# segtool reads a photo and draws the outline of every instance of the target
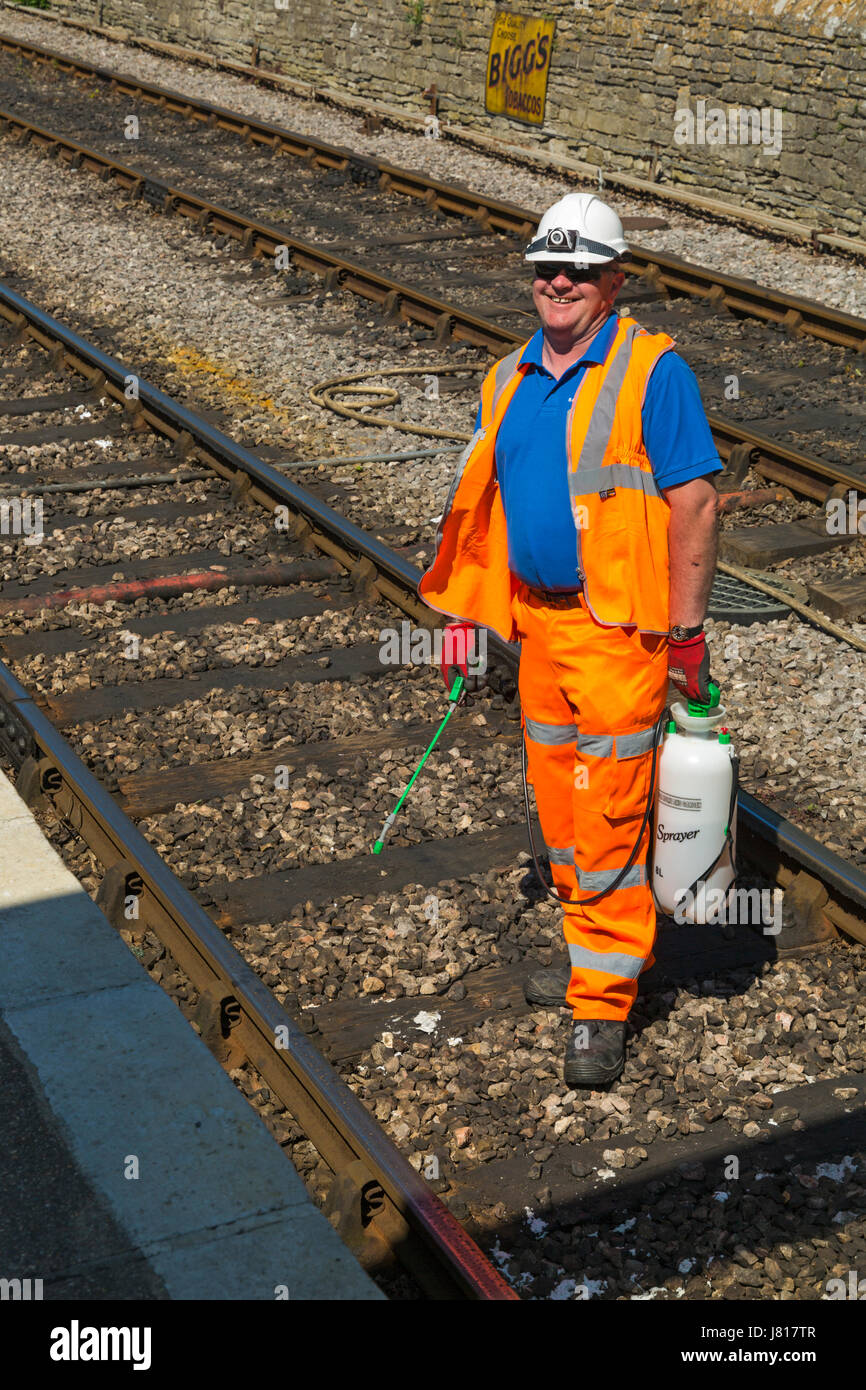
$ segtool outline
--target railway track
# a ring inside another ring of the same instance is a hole
[[[475,220],[483,230],[503,232],[526,241],[540,219],[540,210],[526,209],[488,195],[434,179],[422,171],[401,168],[237,112],[41,46],[0,34],[0,49],[73,76],[106,84],[111,92],[132,97],[192,122],[237,135],[250,145],[301,160],[317,169],[349,172],[378,183],[378,188],[419,200],[440,213]],[[736,313],[783,326],[790,331],[860,351],[866,350],[866,321],[804,298],[769,289],[738,277],[725,275],[649,248],[633,245],[631,269],[648,284],[664,294],[693,296]]]
[[[536,147],[492,138],[470,128],[445,121],[443,134],[456,144],[483,152],[492,152],[500,160],[595,182],[601,177],[605,186],[637,197],[668,204],[708,220],[737,225],[795,244],[808,245],[813,252],[834,251],[862,259],[866,251],[864,241],[753,208],[744,209],[731,203],[667,184],[573,159],[546,155]],[[39,15],[41,21],[54,21],[66,30],[156,54],[161,58],[227,73],[257,87],[274,90],[311,104],[321,103],[361,117],[374,131],[386,126],[422,133],[427,128],[425,115],[358,97],[336,88],[314,86],[261,66],[255,49],[249,65],[204,50],[151,40],[144,36],[97,25],[65,15]],[[435,92],[426,92],[422,95],[435,98]],[[8,0],[0,8],[9,8]]]
[[[399,1154],[315,1049],[302,1029],[262,984],[71,749],[7,666],[0,663],[3,748],[17,766],[19,788],[38,809],[49,801],[57,815],[78,832],[105,869],[99,899],[116,926],[124,923],[123,903],[133,896],[142,910],[136,920],[156,934],[195,992],[195,1023],[218,1057],[226,1064],[248,1063],[287,1107],[336,1176],[332,1212],[338,1214],[346,1238],[374,1262],[400,1249],[400,1258],[426,1292],[444,1297],[508,1298],[514,1296],[439,1201]],[[55,432],[63,442],[61,469],[48,471],[50,494],[92,499],[131,482],[115,468],[86,464],[94,439],[100,451],[158,426],[166,445],[163,473],[144,473],[123,513],[134,526],[234,509],[229,488],[219,500],[136,504],[142,496],[173,497],[191,471],[171,457],[172,444],[184,455],[192,439],[178,413],[160,399],[140,399],[140,412],[130,417],[106,408],[112,397],[124,401],[123,382],[100,354],[82,356],[64,347],[75,335],[54,338],[42,332],[42,326],[27,325],[37,343],[52,346],[52,361],[41,368],[50,385],[71,366],[84,375],[84,390],[4,400],[1,415],[27,421],[73,420]],[[341,567],[332,560],[304,561],[302,547],[294,546],[298,559],[265,571],[255,582],[309,581],[338,575]],[[138,561],[137,569],[150,593],[167,594],[172,586],[159,582],[159,572],[181,569],[187,577],[179,587],[188,593],[190,567],[176,556],[156,564]],[[2,433],[3,456],[29,448],[37,429]],[[15,361],[1,369],[4,388],[26,382],[34,370]],[[72,512],[50,518],[55,532],[82,526],[81,519]],[[217,566],[204,576],[222,582],[248,579],[248,567],[235,576]],[[215,465],[214,479],[230,477],[238,471],[226,457]],[[35,650],[50,650],[52,633],[37,633]],[[43,470],[34,486],[40,497],[46,475]],[[267,601],[252,605],[260,615],[268,609]],[[217,550],[206,557],[209,562],[222,558]],[[197,550],[192,569],[204,562]],[[33,478],[15,480],[30,488]],[[309,611],[325,606],[313,599]]]
[[[432,330],[437,343],[464,342],[500,355],[522,340],[534,323],[515,237],[525,237],[535,213],[278,129],[233,113],[69,60],[69,69],[107,89],[97,114],[90,101],[44,86],[28,94],[26,81],[13,84],[17,106],[0,114],[0,127],[76,166],[92,171],[160,210],[184,216],[211,234],[230,238],[256,257],[289,256],[295,270],[324,278],[325,285],[373,301],[389,319],[400,318]],[[726,336],[722,326],[707,332],[706,308],[753,316],[784,330],[747,346],[737,335],[732,355],[748,406],[735,409],[774,429],[772,435],[733,415],[734,406],[709,416],[717,446],[728,470],[724,485],[735,491],[749,477],[789,488],[796,495],[822,504],[832,492],[863,491],[862,424],[856,375],[838,358],[821,356],[805,374],[816,401],[804,411],[800,399],[789,421],[773,393],[788,391],[804,379],[786,348],[806,334],[829,346],[860,349],[866,332],[864,321],[803,301],[638,249],[634,259],[640,274],[631,278],[620,302],[650,327],[667,327],[687,340],[679,348],[693,365],[711,399],[723,393],[717,344]],[[148,164],[132,169],[115,157],[120,146],[125,159],[130,143],[122,138],[125,96],[158,104],[159,129],[149,129]],[[288,182],[270,157],[278,149],[303,162]],[[290,198],[293,229],[306,226],[309,236],[302,240],[284,222],[265,221],[265,215],[283,215]],[[178,114],[196,122],[200,133],[192,156]],[[52,111],[50,131],[22,109],[29,104]],[[63,57],[23,44],[44,65]],[[89,149],[80,138],[88,128],[106,147]],[[165,168],[192,180],[181,187],[164,179]],[[425,291],[412,285],[422,265]],[[814,452],[797,446],[800,440],[816,441]],[[827,394],[838,396],[843,409],[827,403]],[[698,302],[670,298],[695,292]],[[330,190],[321,177],[339,180]],[[245,144],[223,137],[239,133]],[[791,430],[791,443],[776,437]],[[213,200],[219,187],[225,202]]]
[[[390,798],[442,709],[435,678],[420,667],[385,672],[374,633],[383,626],[431,621],[415,596],[414,565],[141,379],[132,401],[125,392],[133,373],[3,286],[0,313],[9,326],[0,373],[4,474],[23,497],[50,499],[49,547],[6,544],[18,578],[3,585],[2,740],[27,800],[62,819],[99,861],[99,899],[116,926],[128,927],[124,904],[137,900],[133,947],[180,992],[182,1004],[227,1066],[245,1064],[286,1147],[312,1141],[322,1162],[305,1166],[343,1235],[372,1266],[397,1246],[427,1291],[500,1298],[507,1291],[454,1220],[456,1211],[520,1290],[536,1297],[611,1272],[610,1296],[674,1296],[680,1261],[654,1251],[652,1222],[684,1182],[723,1251],[742,1247],[756,1210],[769,1211],[767,1178],[780,1181],[778,1240],[786,1251],[799,1223],[820,1230],[817,1258],[767,1253],[761,1279],[783,1296],[795,1270],[810,1289],[835,1260],[837,1190],[809,1168],[841,1158],[847,1235],[860,1239],[862,1118],[863,1066],[841,1023],[811,1047],[808,1016],[793,1006],[803,989],[838,993],[855,1031],[866,904],[866,875],[746,794],[740,809],[740,851],[764,884],[786,890],[780,938],[662,928],[658,980],[647,979],[635,1021],[659,1067],[638,1050],[615,1097],[554,1098],[557,1025],[521,1000],[528,951],[547,962],[556,958],[559,922],[520,880],[512,652],[496,643],[492,699],[461,714],[439,772],[438,799],[456,812],[442,825],[435,798],[420,799],[381,859],[368,853]],[[749,1024],[754,998],[790,1022],[769,1024],[767,1080],[754,1029],[733,1024],[730,1041],[757,1070],[734,1065],[724,1106],[695,1059],[725,997]],[[750,1176],[728,1196],[737,1215],[721,1230],[712,1201],[720,1154],[739,1153]],[[708,1259],[703,1269],[689,1296],[718,1296]],[[407,1146],[412,1165],[378,1131],[369,1109]],[[70,842],[66,853],[92,878],[88,856]],[[614,1224],[640,1227],[634,1254]],[[496,1078],[514,1057],[521,1085]],[[69,368],[85,389],[69,392]]]

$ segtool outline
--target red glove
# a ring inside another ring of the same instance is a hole
[[[702,631],[695,636],[679,642],[669,637],[669,677],[680,692],[688,698],[706,705],[710,698],[708,686],[710,675],[710,660],[705,635]]]
[[[477,652],[477,635],[475,626],[472,622],[457,621],[446,624],[443,634],[440,668],[446,688],[450,692],[458,675],[464,675],[464,693],[476,693],[480,687],[482,672],[478,668],[480,664]],[[470,660],[474,669],[469,670]],[[461,703],[464,697],[461,693]]]

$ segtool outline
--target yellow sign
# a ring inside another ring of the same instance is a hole
[[[543,124],[547,82],[556,20],[523,17],[500,11],[495,16],[488,57],[485,103],[486,112],[537,125]]]

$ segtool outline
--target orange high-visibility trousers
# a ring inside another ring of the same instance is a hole
[[[637,993],[638,975],[653,964],[656,916],[647,867],[652,821],[649,817],[634,864],[618,888],[583,909],[580,902],[610,885],[630,857],[650,793],[651,754],[654,729],[665,706],[668,687],[667,637],[628,628],[601,626],[588,611],[583,595],[547,601],[521,585],[512,604],[522,646],[519,682],[528,766],[555,887],[564,900],[564,933],[572,968],[566,999],[577,1019],[625,1019]]]

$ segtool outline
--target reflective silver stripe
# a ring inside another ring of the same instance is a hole
[[[550,863],[574,867],[574,847],[560,848],[546,846]]]
[[[639,326],[632,324],[628,329],[608,372],[592,412],[589,428],[579,459],[575,462],[572,455],[572,439],[573,419],[583,391],[588,389],[593,373],[587,369],[575,394],[566,419],[565,438],[569,493],[575,519],[579,515],[575,508],[582,506],[581,497],[585,494],[582,479],[577,476],[581,460],[589,460],[597,468],[611,434],[618,396],[630,361],[632,342]],[[577,570],[583,584],[585,600],[590,611],[595,615],[583,564],[580,526],[576,522]]]
[[[655,730],[654,726],[627,734],[608,735],[577,733],[577,747],[579,751],[598,757],[611,757],[615,754],[618,759],[628,759],[650,751],[652,747]]]
[[[623,953],[613,952],[597,952],[574,943],[569,943],[568,948],[571,967],[595,970],[618,978],[637,979],[645,963],[645,958],[631,956]]]
[[[562,745],[575,742],[579,736],[575,724],[551,724],[531,719],[527,715],[525,722],[527,735],[535,742],[550,745]]]
[[[514,351],[499,362],[495,368],[494,387],[491,408],[491,419],[495,416],[496,408],[502,393],[513,375],[525,346]]]
[[[657,485],[653,474],[636,466],[622,463],[614,463],[605,467],[590,468],[585,466],[581,470],[579,480],[581,494],[599,493],[612,487],[637,490],[654,497],[661,497],[661,492]]]
[[[613,755],[614,747],[614,740],[612,735],[598,735],[586,734],[578,732],[577,739],[577,746],[579,751],[587,753],[597,757],[609,757]]]
[[[608,889],[618,876],[622,869],[611,869],[591,871],[581,869],[579,865],[575,865],[579,887],[592,892],[598,892]],[[618,885],[615,891],[619,891],[647,883],[646,865],[635,865],[631,868]]]
[[[629,734],[616,734],[616,758],[621,759],[627,759],[651,751],[655,732],[655,725]]]
[[[585,490],[582,477],[578,477],[581,464],[588,460],[591,464],[593,473],[599,471],[597,461],[602,458],[611,435],[618,397],[631,359],[632,344],[638,330],[637,325],[633,323],[627,330],[624,338],[605,377],[594,406],[579,458],[575,461],[571,457],[572,420],[579,401],[580,392],[575,393],[567,422],[567,445],[569,452],[569,482],[573,503]],[[591,375],[587,372],[585,380]]]

